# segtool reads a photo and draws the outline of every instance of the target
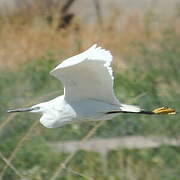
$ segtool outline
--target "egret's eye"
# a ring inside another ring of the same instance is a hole
[[[39,106],[35,106],[34,108],[33,106],[31,110],[34,111],[35,109],[35,111],[40,109],[40,107]]]

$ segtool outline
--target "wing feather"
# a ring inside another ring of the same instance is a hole
[[[78,101],[84,99],[93,99],[97,100],[104,101],[111,104],[118,105],[120,104],[115,95],[113,89],[113,72],[111,66],[112,58],[113,58],[110,52],[106,50],[99,47],[95,44],[87,50],[83,52],[64,61],[49,73],[54,76],[61,81],[62,81],[65,87],[65,99],[71,101]]]

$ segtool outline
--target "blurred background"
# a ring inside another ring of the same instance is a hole
[[[99,0],[18,0],[0,0],[0,135],[0,180],[17,180],[21,179],[36,180],[77,180],[81,179],[106,180],[178,180],[180,176],[180,115],[173,115],[151,116],[126,114],[109,121],[80,123],[67,125],[56,129],[47,129],[39,123],[40,116],[28,113],[14,114],[6,114],[7,109],[29,106],[55,97],[63,94],[63,86],[59,81],[49,75],[49,71],[66,58],[75,55],[88,48],[95,43],[111,51],[114,57],[113,66],[115,78],[114,86],[117,97],[124,103],[138,105],[150,110],[165,106],[180,109],[180,0]]]

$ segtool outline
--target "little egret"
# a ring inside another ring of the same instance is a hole
[[[51,71],[50,74],[54,76],[64,84],[64,95],[55,98],[55,99],[32,106],[33,107],[12,110],[6,111],[10,113],[15,112],[22,112],[27,111],[35,113],[42,113],[42,118],[41,116],[40,121],[46,128],[55,128],[71,122],[80,122],[90,120],[106,120],[111,119],[121,113],[149,114],[174,114],[177,112],[173,109],[169,108],[159,108],[152,111],[145,111],[145,110],[133,105],[128,105],[120,103],[116,97],[113,90],[113,72],[111,67],[111,63],[113,58],[110,52],[106,50],[99,47],[95,44],[87,50],[83,52],[64,61]]]

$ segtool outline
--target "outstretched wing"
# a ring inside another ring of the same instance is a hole
[[[61,81],[62,81],[65,87],[65,99],[69,101],[78,101],[84,99],[93,99],[102,101],[119,106],[119,102],[115,96],[113,89],[113,72],[111,67],[112,57],[111,53],[109,51],[105,50],[100,47],[95,47],[98,45],[93,45],[92,47],[85,51],[64,61],[49,73],[54,76]]]

